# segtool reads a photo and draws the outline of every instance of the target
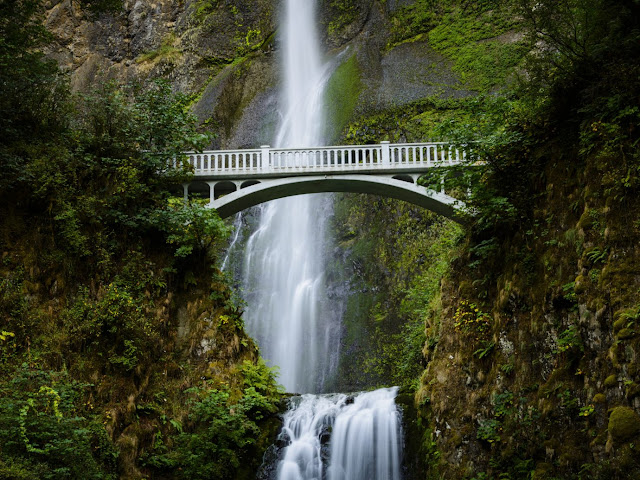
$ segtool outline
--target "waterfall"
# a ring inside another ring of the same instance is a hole
[[[262,354],[271,365],[277,365],[280,371],[279,380],[290,392],[321,392],[334,365],[339,343],[339,315],[333,313],[325,292],[326,220],[331,214],[331,200],[329,195],[317,194],[299,196],[273,201],[258,207],[259,226],[246,242],[243,264],[243,290],[247,305],[245,320],[248,332],[256,339]],[[323,92],[330,69],[321,60],[314,18],[314,2],[309,0],[286,0],[283,38],[283,60],[284,78],[282,123],[275,139],[275,147],[317,146],[322,144],[323,116]]]
[[[327,220],[331,215],[331,196],[318,194],[297,196],[269,202],[254,210],[259,225],[246,241],[242,266],[243,290],[246,302],[245,323],[248,331],[257,341],[264,358],[280,369],[279,379],[288,391],[307,393],[293,402],[284,418],[281,443],[285,443],[276,472],[278,480],[400,480],[401,437],[399,415],[395,405],[396,387],[350,396],[343,394],[313,395],[306,392],[322,392],[336,365],[339,347],[341,306],[332,306],[329,301],[324,268],[328,260]],[[274,142],[276,147],[307,147],[323,145],[323,92],[331,69],[321,61],[315,25],[313,0],[286,0],[283,39],[284,90],[282,123]],[[236,220],[238,229],[242,223],[239,216]],[[236,234],[232,246],[239,240]],[[228,253],[223,263],[227,265]]]
[[[399,415],[395,402],[397,387],[359,394],[351,399],[345,394],[325,395],[304,395],[295,401],[285,416],[281,436],[290,443],[278,468],[278,480],[378,480],[400,480],[401,430]],[[330,434],[331,439],[329,445],[325,443]]]

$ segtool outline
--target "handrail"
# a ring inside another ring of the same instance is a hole
[[[392,170],[422,169],[440,166],[450,166],[462,163],[466,157],[466,151],[455,148],[444,142],[414,143],[396,143],[382,142],[378,144],[306,147],[302,148],[273,148],[267,145],[262,146],[258,149],[245,149],[192,152],[186,153],[196,176],[221,177],[265,174],[264,175],[304,173],[348,173],[356,171],[385,169]]]

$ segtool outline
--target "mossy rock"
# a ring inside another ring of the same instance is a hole
[[[622,328],[617,334],[617,338],[621,340],[625,340],[630,339],[636,336],[638,334],[632,329],[626,328]]]
[[[342,130],[352,116],[358,102],[359,96],[363,88],[361,68],[356,57],[355,53],[340,65],[336,69],[329,80],[326,88],[325,99],[327,114],[327,118],[332,119],[326,133],[329,138],[338,138]]]
[[[596,446],[605,446],[607,442],[608,435],[608,431],[606,430],[601,430],[591,442],[590,445],[592,449]]]
[[[606,378],[604,382],[604,386],[607,388],[612,388],[618,385],[618,380],[616,375],[612,374]]]
[[[616,460],[620,468],[628,473],[629,470],[637,466],[638,462],[638,455],[635,449],[635,445],[626,445],[619,450]],[[631,475],[627,478],[638,478],[635,476]]]
[[[604,394],[600,393],[594,395],[593,400],[592,398],[593,403],[602,404],[606,403],[606,398]]]
[[[616,320],[613,325],[613,328],[614,332],[617,332],[624,328],[626,324],[627,320],[622,318],[617,320]]]
[[[632,409],[628,407],[620,406],[613,409],[609,417],[608,430],[615,442],[622,442],[630,439],[637,435],[640,430],[640,416]]]
[[[634,382],[633,382],[628,385],[627,386],[626,391],[626,395],[627,399],[632,399],[640,395],[640,385]]]
[[[585,230],[589,228],[593,225],[594,221],[593,217],[589,214],[589,210],[587,209],[586,208],[583,214],[579,220],[576,226],[577,229],[585,229]]]
[[[545,480],[551,477],[554,471],[553,465],[546,463],[538,463],[533,474],[533,480]]]

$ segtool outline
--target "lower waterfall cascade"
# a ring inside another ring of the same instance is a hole
[[[291,401],[291,407],[284,417],[284,425],[280,435],[288,444],[277,467],[277,480],[401,480],[402,432],[399,412],[395,404],[396,387],[360,393],[352,397],[345,394],[317,395],[306,394]]]

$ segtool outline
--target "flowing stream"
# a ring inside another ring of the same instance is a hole
[[[330,195],[317,194],[291,197],[267,203],[257,209],[258,226],[246,241],[242,265],[243,291],[247,306],[245,317],[247,330],[257,341],[267,362],[280,368],[279,380],[288,391],[306,393],[292,401],[290,409],[285,415],[281,438],[287,446],[281,452],[275,474],[279,480],[400,480],[401,427],[395,401],[397,389],[385,389],[349,396],[344,394],[322,395],[311,394],[325,391],[327,383],[334,373],[339,353],[341,307],[328,299],[325,268],[329,244],[327,222],[332,213]],[[315,23],[315,2],[311,0],[286,0],[282,38],[284,82],[282,123],[274,142],[276,147],[318,146],[323,144],[323,94],[330,72],[329,64],[322,61]],[[237,233],[232,243],[239,241]]]

